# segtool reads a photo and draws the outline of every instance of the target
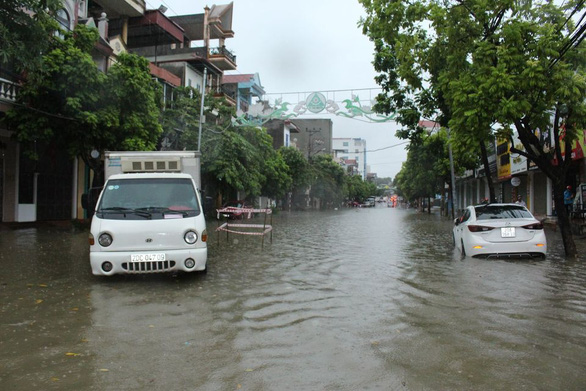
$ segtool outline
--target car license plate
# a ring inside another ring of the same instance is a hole
[[[515,227],[504,227],[502,228],[501,229],[501,237],[506,238],[510,238],[515,237]]]
[[[165,261],[166,257],[165,258],[165,253],[147,253],[145,254],[131,254],[131,262],[142,262],[161,261]]]

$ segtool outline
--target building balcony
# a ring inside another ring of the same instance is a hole
[[[207,58],[207,51],[205,47],[191,48],[173,48],[167,45],[163,45],[161,46],[152,46],[135,48],[131,50],[131,52],[146,58],[151,62],[186,62],[206,60]]]
[[[19,85],[11,81],[1,78],[0,79],[0,99],[5,101],[14,102],[16,99],[18,91],[21,87]]]
[[[217,98],[223,98],[225,99],[227,104],[233,107],[236,107],[236,95],[234,91],[227,88],[223,86],[218,87],[214,92],[214,97]]]
[[[144,14],[146,9],[146,5],[144,0],[95,0],[93,1],[101,6],[103,11],[107,13],[110,18],[121,16],[138,17]]]
[[[229,70],[237,70],[236,61],[236,56],[231,52],[224,46],[216,48],[210,48],[209,53],[209,61],[220,69],[224,71]]]

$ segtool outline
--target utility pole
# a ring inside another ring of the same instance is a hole
[[[454,164],[453,159],[452,148],[449,128],[447,129],[448,135],[449,158],[450,159],[451,181],[451,191],[452,215],[452,219],[456,218],[455,217],[455,204],[456,206],[455,197],[455,179]]]
[[[308,141],[308,162],[311,158],[311,153],[313,148],[312,144],[311,140],[312,141],[313,134],[322,132],[321,131],[321,128],[319,129],[314,128],[310,130],[306,128],[306,132],[310,133],[309,134]]]
[[[207,74],[207,67],[204,67],[203,81],[202,85],[201,98],[200,117],[199,122],[199,130],[198,139],[197,152],[201,152],[201,143],[202,129],[202,125],[204,121],[204,107],[205,93]]]

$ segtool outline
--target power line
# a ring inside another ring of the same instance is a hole
[[[360,154],[369,153],[378,152],[392,148],[409,143],[411,141],[404,141],[404,142],[380,148],[371,150],[367,150],[354,152],[347,152],[350,154]]]
[[[550,69],[558,63],[567,53],[571,49],[578,47],[585,37],[586,31],[586,23],[583,23],[586,16],[585,12],[579,19],[574,29],[568,36],[569,39],[560,50],[559,56],[551,61],[549,67]],[[562,27],[563,28],[576,12],[584,4],[585,0],[582,0],[574,9]]]
[[[366,152],[376,152],[392,148],[409,143],[411,141],[405,141],[401,143],[400,143],[385,147],[372,150],[363,151]]]

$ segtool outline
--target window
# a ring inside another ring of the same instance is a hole
[[[347,142],[343,142],[343,146],[347,147],[348,145],[349,147],[349,143]]]
[[[524,207],[520,205],[519,206],[507,205],[502,206],[490,205],[480,206],[475,207],[475,211],[477,220],[507,219],[522,218],[531,218],[533,217],[529,211]]]
[[[470,218],[471,214],[469,209],[467,209],[461,219],[462,222],[464,222],[468,220]]]

